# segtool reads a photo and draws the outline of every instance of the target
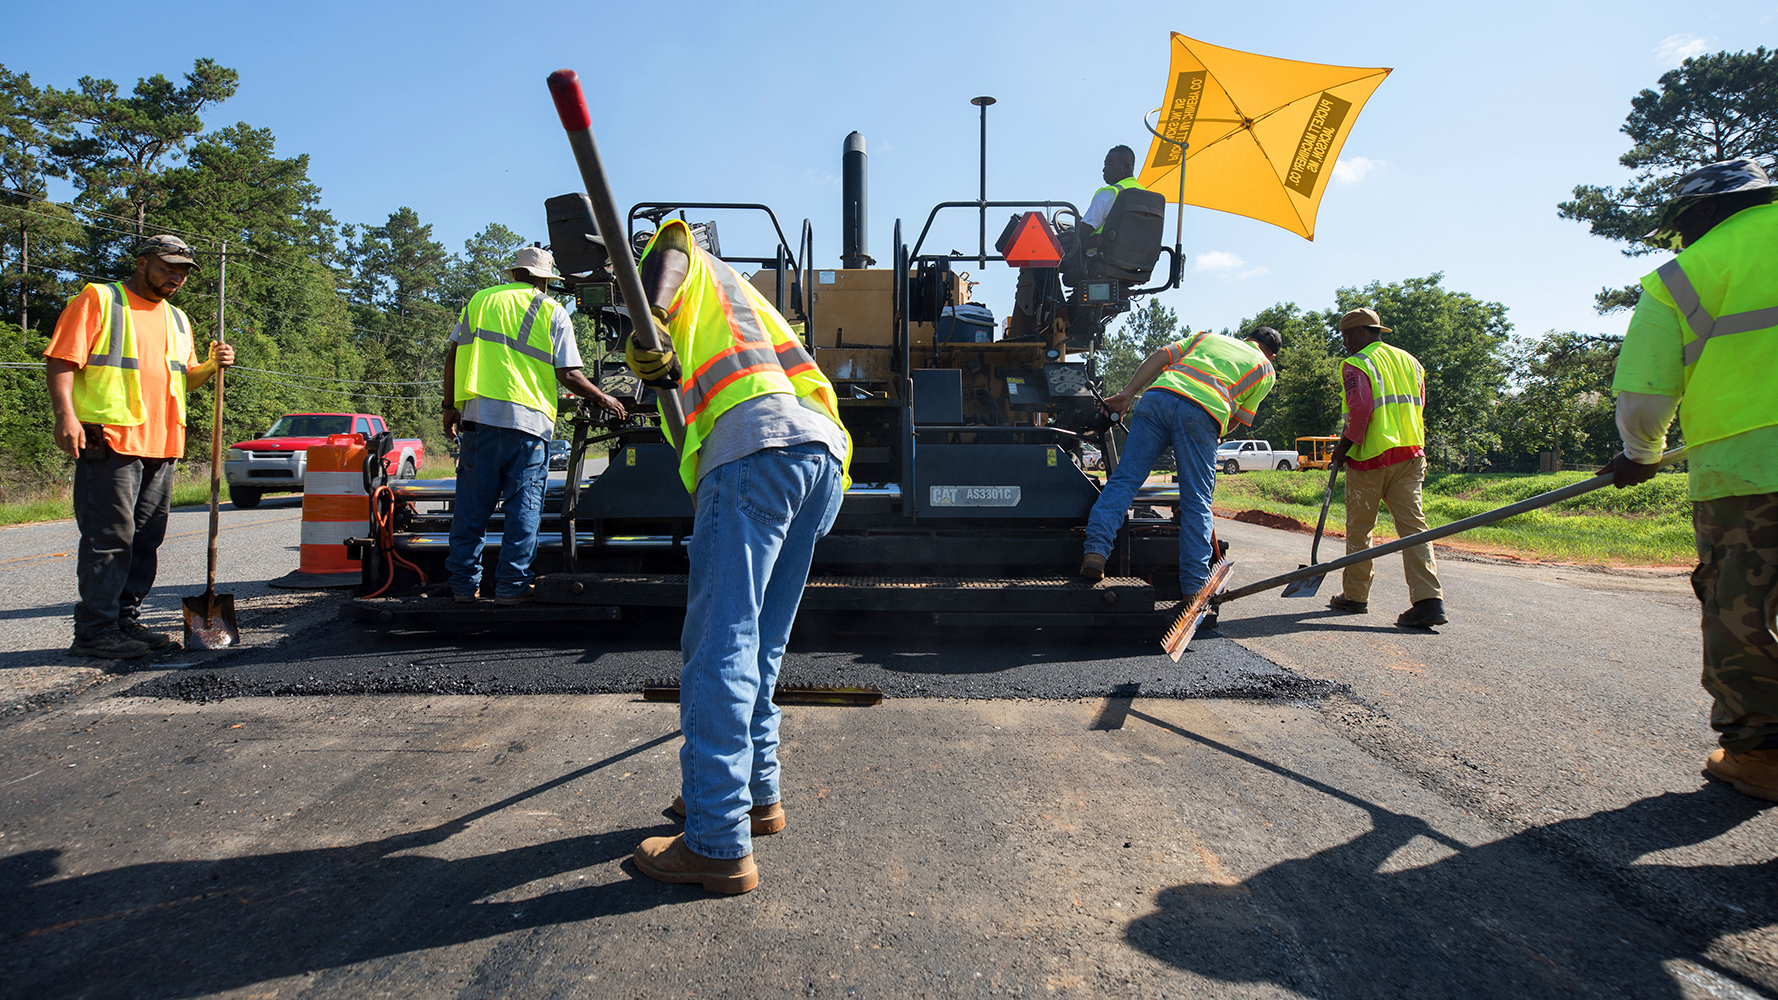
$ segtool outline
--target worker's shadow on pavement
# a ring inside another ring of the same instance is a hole
[[[1712,783],[1695,791],[1651,796],[1623,807],[1536,828],[1477,847],[1464,846],[1415,816],[1401,814],[1139,712],[1131,714],[1360,807],[1370,814],[1373,828],[1350,841],[1304,858],[1277,863],[1234,885],[1192,884],[1165,889],[1157,897],[1158,910],[1126,928],[1129,944],[1173,965],[1223,982],[1270,983],[1308,997],[1604,996],[1677,997],[1687,995],[1663,963],[1680,958],[1733,982],[1743,982],[1705,954],[1714,938],[1778,923],[1778,863],[1668,866],[1635,863],[1651,852],[1709,841],[1756,815],[1763,805]],[[1418,867],[1380,871],[1394,853],[1422,836],[1449,849],[1442,859]],[[1669,897],[1696,901],[1679,921],[1650,887],[1658,882]]]
[[[1355,615],[1323,608],[1318,611],[1305,614],[1280,613],[1247,618],[1222,615],[1216,630],[1223,636],[1236,639],[1257,638],[1311,632],[1418,634],[1435,634],[1439,629],[1402,627],[1394,624],[1394,615]]]
[[[667,885],[639,876],[625,863],[626,874],[609,883],[523,892],[524,899],[494,902],[533,882],[570,882],[576,872],[629,856],[643,837],[675,832],[670,824],[610,830],[453,860],[421,854],[464,830],[471,822],[592,771],[680,737],[677,731],[438,826],[357,844],[215,860],[152,862],[60,879],[60,851],[29,851],[0,860],[0,978],[5,995],[47,1000],[102,996],[186,997],[224,991],[254,983],[543,927],[644,910],[699,898],[698,888]]]

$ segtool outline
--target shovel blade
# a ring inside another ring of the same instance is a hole
[[[184,642],[186,649],[211,650],[227,648],[240,644],[240,637],[233,594],[208,593],[182,599],[185,627]]]
[[[1322,574],[1295,581],[1287,585],[1282,593],[1283,597],[1289,598],[1296,597],[1312,597],[1316,595],[1326,575]],[[1304,565],[1299,565],[1299,569],[1309,568]]]

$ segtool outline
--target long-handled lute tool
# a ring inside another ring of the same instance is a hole
[[[1332,490],[1340,468],[1340,462],[1331,462],[1330,467],[1330,474],[1324,493],[1324,500],[1320,513],[1312,545],[1310,563],[1306,566],[1299,565],[1299,570],[1316,565],[1317,561],[1319,540],[1321,540],[1330,506]],[[1281,596],[1288,598],[1301,597],[1313,597],[1318,591],[1325,577],[1325,573],[1296,581],[1286,586]]]
[[[671,348],[670,340],[651,318],[650,307],[617,207],[591,126],[590,116],[576,71],[563,69],[550,73],[547,82],[561,122],[565,130],[593,210],[594,219],[609,256],[618,285],[630,315],[634,335],[641,347],[655,352]],[[671,441],[684,441],[684,415],[677,386],[650,386],[655,389],[662,420]]]
[[[208,542],[207,586],[203,595],[183,598],[184,626],[184,643],[187,649],[213,650],[238,645],[240,638],[233,594],[216,594],[215,587],[218,560],[219,506],[222,474],[223,370],[219,365],[214,375],[214,390],[211,453],[211,487]],[[218,275],[218,326],[216,340],[218,344],[225,343],[224,316],[226,264],[226,243],[223,243]]]
[[[1163,637],[1163,648],[1176,663],[1206,615],[1227,602],[1280,587],[1312,576],[1323,575],[1384,556],[1541,508],[1600,489],[1612,483],[1613,475],[1607,472],[1586,480],[1432,529],[1369,548],[1318,566],[1308,566],[1224,593],[1221,588],[1227,574],[1213,573],[1211,579],[1186,605]],[[1684,448],[1667,452],[1660,457],[1656,467],[1664,467],[1684,459]]]

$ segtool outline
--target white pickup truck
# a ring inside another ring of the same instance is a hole
[[[1293,451],[1274,451],[1266,440],[1230,440],[1220,444],[1216,451],[1215,463],[1222,472],[1232,474],[1237,472],[1275,469],[1288,471],[1301,468],[1301,456]]]

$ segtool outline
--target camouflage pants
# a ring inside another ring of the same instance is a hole
[[[1699,563],[1692,575],[1693,589],[1702,603],[1703,685],[1714,699],[1711,721],[1723,747],[1736,754],[1755,749],[1767,738],[1778,737],[1778,636],[1773,632],[1778,614],[1778,493],[1730,497],[1694,503],[1694,522]]]

